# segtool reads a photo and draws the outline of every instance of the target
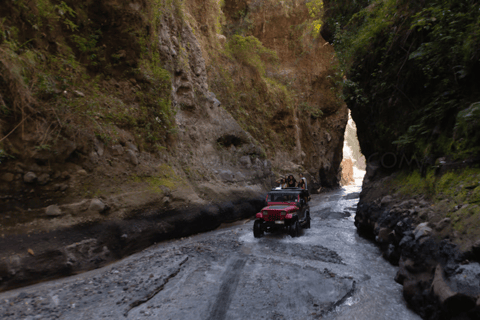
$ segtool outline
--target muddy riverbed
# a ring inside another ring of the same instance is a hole
[[[253,237],[253,221],[249,220],[188,238],[158,244],[118,262],[103,268],[66,278],[6,292],[0,294],[0,318],[5,319],[250,319],[396,319],[420,319],[407,306],[402,296],[402,286],[393,281],[397,269],[383,259],[379,250],[374,244],[358,236],[353,223],[360,188],[357,184],[333,192],[312,196],[311,206],[312,228],[302,231],[301,237],[293,238],[285,234],[268,234],[258,240]]]

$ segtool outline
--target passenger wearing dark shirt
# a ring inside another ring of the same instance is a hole
[[[298,187],[304,190],[305,190],[306,187],[305,182],[303,179],[298,182]]]
[[[294,175],[289,175],[287,183],[287,187],[296,187],[296,181],[294,177],[292,176]]]

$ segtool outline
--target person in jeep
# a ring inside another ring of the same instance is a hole
[[[288,178],[287,183],[287,187],[296,187],[296,181],[293,175],[289,175]]]

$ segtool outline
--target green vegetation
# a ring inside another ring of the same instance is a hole
[[[334,45],[342,67],[340,72],[348,78],[344,82],[344,97],[350,108],[359,128],[362,151],[367,157],[374,152],[403,152],[409,156],[416,154],[419,158],[447,155],[461,159],[469,157],[478,152],[480,123],[478,113],[472,109],[480,99],[478,71],[480,67],[480,3],[472,0],[427,0],[419,2],[404,0],[376,0],[372,1],[326,1],[326,29],[335,32]]]
[[[214,57],[220,61],[210,72],[210,86],[214,92],[218,94],[223,106],[229,111],[242,127],[247,131],[269,151],[281,148],[289,148],[295,144],[294,135],[285,135],[286,127],[273,128],[271,122],[279,113],[283,116],[292,114],[295,103],[293,90],[277,79],[267,76],[266,68],[275,68],[279,60],[275,51],[267,48],[254,36],[233,35],[226,44],[221,56]]]
[[[402,194],[411,197],[419,195],[424,195],[435,204],[432,207],[437,216],[436,221],[445,218],[450,218],[452,222],[452,228],[466,238],[459,243],[463,246],[470,240],[475,241],[480,235],[480,168],[468,168],[470,169],[456,170],[447,172],[441,176],[435,175],[433,171],[429,172],[425,179],[417,172],[400,174],[393,179],[392,186]]]
[[[238,35],[233,35],[230,39],[226,46],[226,52],[241,62],[249,65],[257,69],[259,73],[263,76],[265,74],[264,61],[274,62],[278,61],[278,58],[276,52],[270,49],[264,47],[260,41],[253,36],[248,36],[246,37]]]
[[[161,164],[157,169],[158,174],[154,176],[149,176],[145,177],[141,176],[133,176],[133,181],[137,183],[146,183],[152,191],[156,192],[161,193],[165,192],[164,188],[168,188],[170,190],[174,190],[181,186],[185,184],[184,180],[176,174],[172,167],[166,164]]]
[[[323,0],[311,0],[306,3],[307,9],[308,7],[310,17],[313,19],[311,23],[313,28],[313,36],[316,38],[320,33],[322,27],[322,23],[324,12],[324,5]]]
[[[470,168],[468,169],[456,170],[447,172],[440,176],[436,175],[433,170],[428,173],[425,178],[421,177],[420,173],[416,172],[408,173],[404,172],[395,177],[393,183],[397,188],[400,193],[411,196],[422,194],[428,196],[430,200],[438,202],[447,198],[453,200],[456,204],[469,203],[480,203],[480,169],[476,168]]]
[[[299,106],[299,110],[302,112],[308,113],[311,117],[315,118],[319,118],[323,116],[323,112],[320,108],[312,106],[306,102],[302,102]]]
[[[149,42],[158,40],[157,30],[162,15],[174,12],[183,17],[181,0],[149,1],[135,11],[126,4],[116,5],[111,1],[106,3],[44,0],[34,1],[6,1],[2,8],[7,13],[0,20],[0,114],[2,118],[1,134],[5,136],[18,130],[24,131],[24,126],[36,121],[39,114],[51,125],[38,148],[49,145],[48,150],[54,150],[55,143],[62,137],[74,136],[81,140],[93,135],[108,143],[117,140],[118,129],[126,129],[134,133],[139,144],[144,148],[155,150],[168,144],[175,135],[171,97],[171,74],[166,71],[157,46],[151,46]],[[100,9],[109,11],[112,15],[101,21],[95,16]],[[123,5],[130,9],[124,11]],[[9,154],[14,151],[5,149]]]

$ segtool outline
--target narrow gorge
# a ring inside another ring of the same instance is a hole
[[[389,311],[410,319],[480,319],[480,32],[479,2],[474,0],[337,0],[107,0],[103,1],[3,0],[0,4],[0,290],[7,296],[28,285],[67,276],[88,291],[97,277],[79,280],[74,275],[95,269],[116,284],[117,305],[130,304],[117,318],[131,319],[130,311],[182,283],[177,276],[197,278],[195,290],[218,298],[211,305],[201,304],[201,318],[244,319],[248,314],[242,303],[231,310],[222,293],[234,295],[238,282],[243,283],[243,302],[260,293],[257,281],[275,284],[270,291],[282,294],[284,270],[308,275],[292,287],[302,294],[296,303],[302,319],[382,316],[397,320]],[[283,176],[305,174],[312,199],[312,230],[306,231],[304,242],[275,236],[255,241],[244,230],[265,204],[265,195]],[[11,319],[27,313],[11,301],[26,303],[30,295],[21,293],[0,303],[0,311]],[[56,294],[50,301],[54,316],[77,319],[75,305],[61,305]],[[160,278],[134,278],[132,268],[160,270],[148,262],[155,256],[161,266]],[[131,293],[123,274],[131,276],[147,295],[131,303],[123,291]],[[276,301],[261,309],[267,319],[294,318],[289,307],[271,310]],[[170,316],[182,318],[185,314],[162,295]],[[254,273],[268,268],[278,273],[271,283]],[[117,262],[125,273],[110,275]],[[396,268],[375,262],[380,255]],[[184,289],[181,299],[188,305],[193,303]],[[336,293],[329,297],[322,289],[324,285]],[[133,256],[146,264],[133,267]],[[382,296],[378,304],[369,302],[374,296]],[[105,314],[113,311],[107,302]],[[141,311],[144,317],[154,310]],[[386,286],[384,297],[379,286]]]
[[[338,187],[347,111],[334,82],[335,59],[333,49],[315,30],[314,21],[321,13],[299,1],[218,2],[214,1],[84,1],[37,1],[5,1],[0,12],[0,69],[1,137],[0,146],[1,176],[0,221],[1,247],[0,270],[3,288],[98,267],[159,241],[214,229],[222,223],[248,217],[260,210],[263,203],[262,196],[282,174],[303,172],[307,176],[311,193]]]

